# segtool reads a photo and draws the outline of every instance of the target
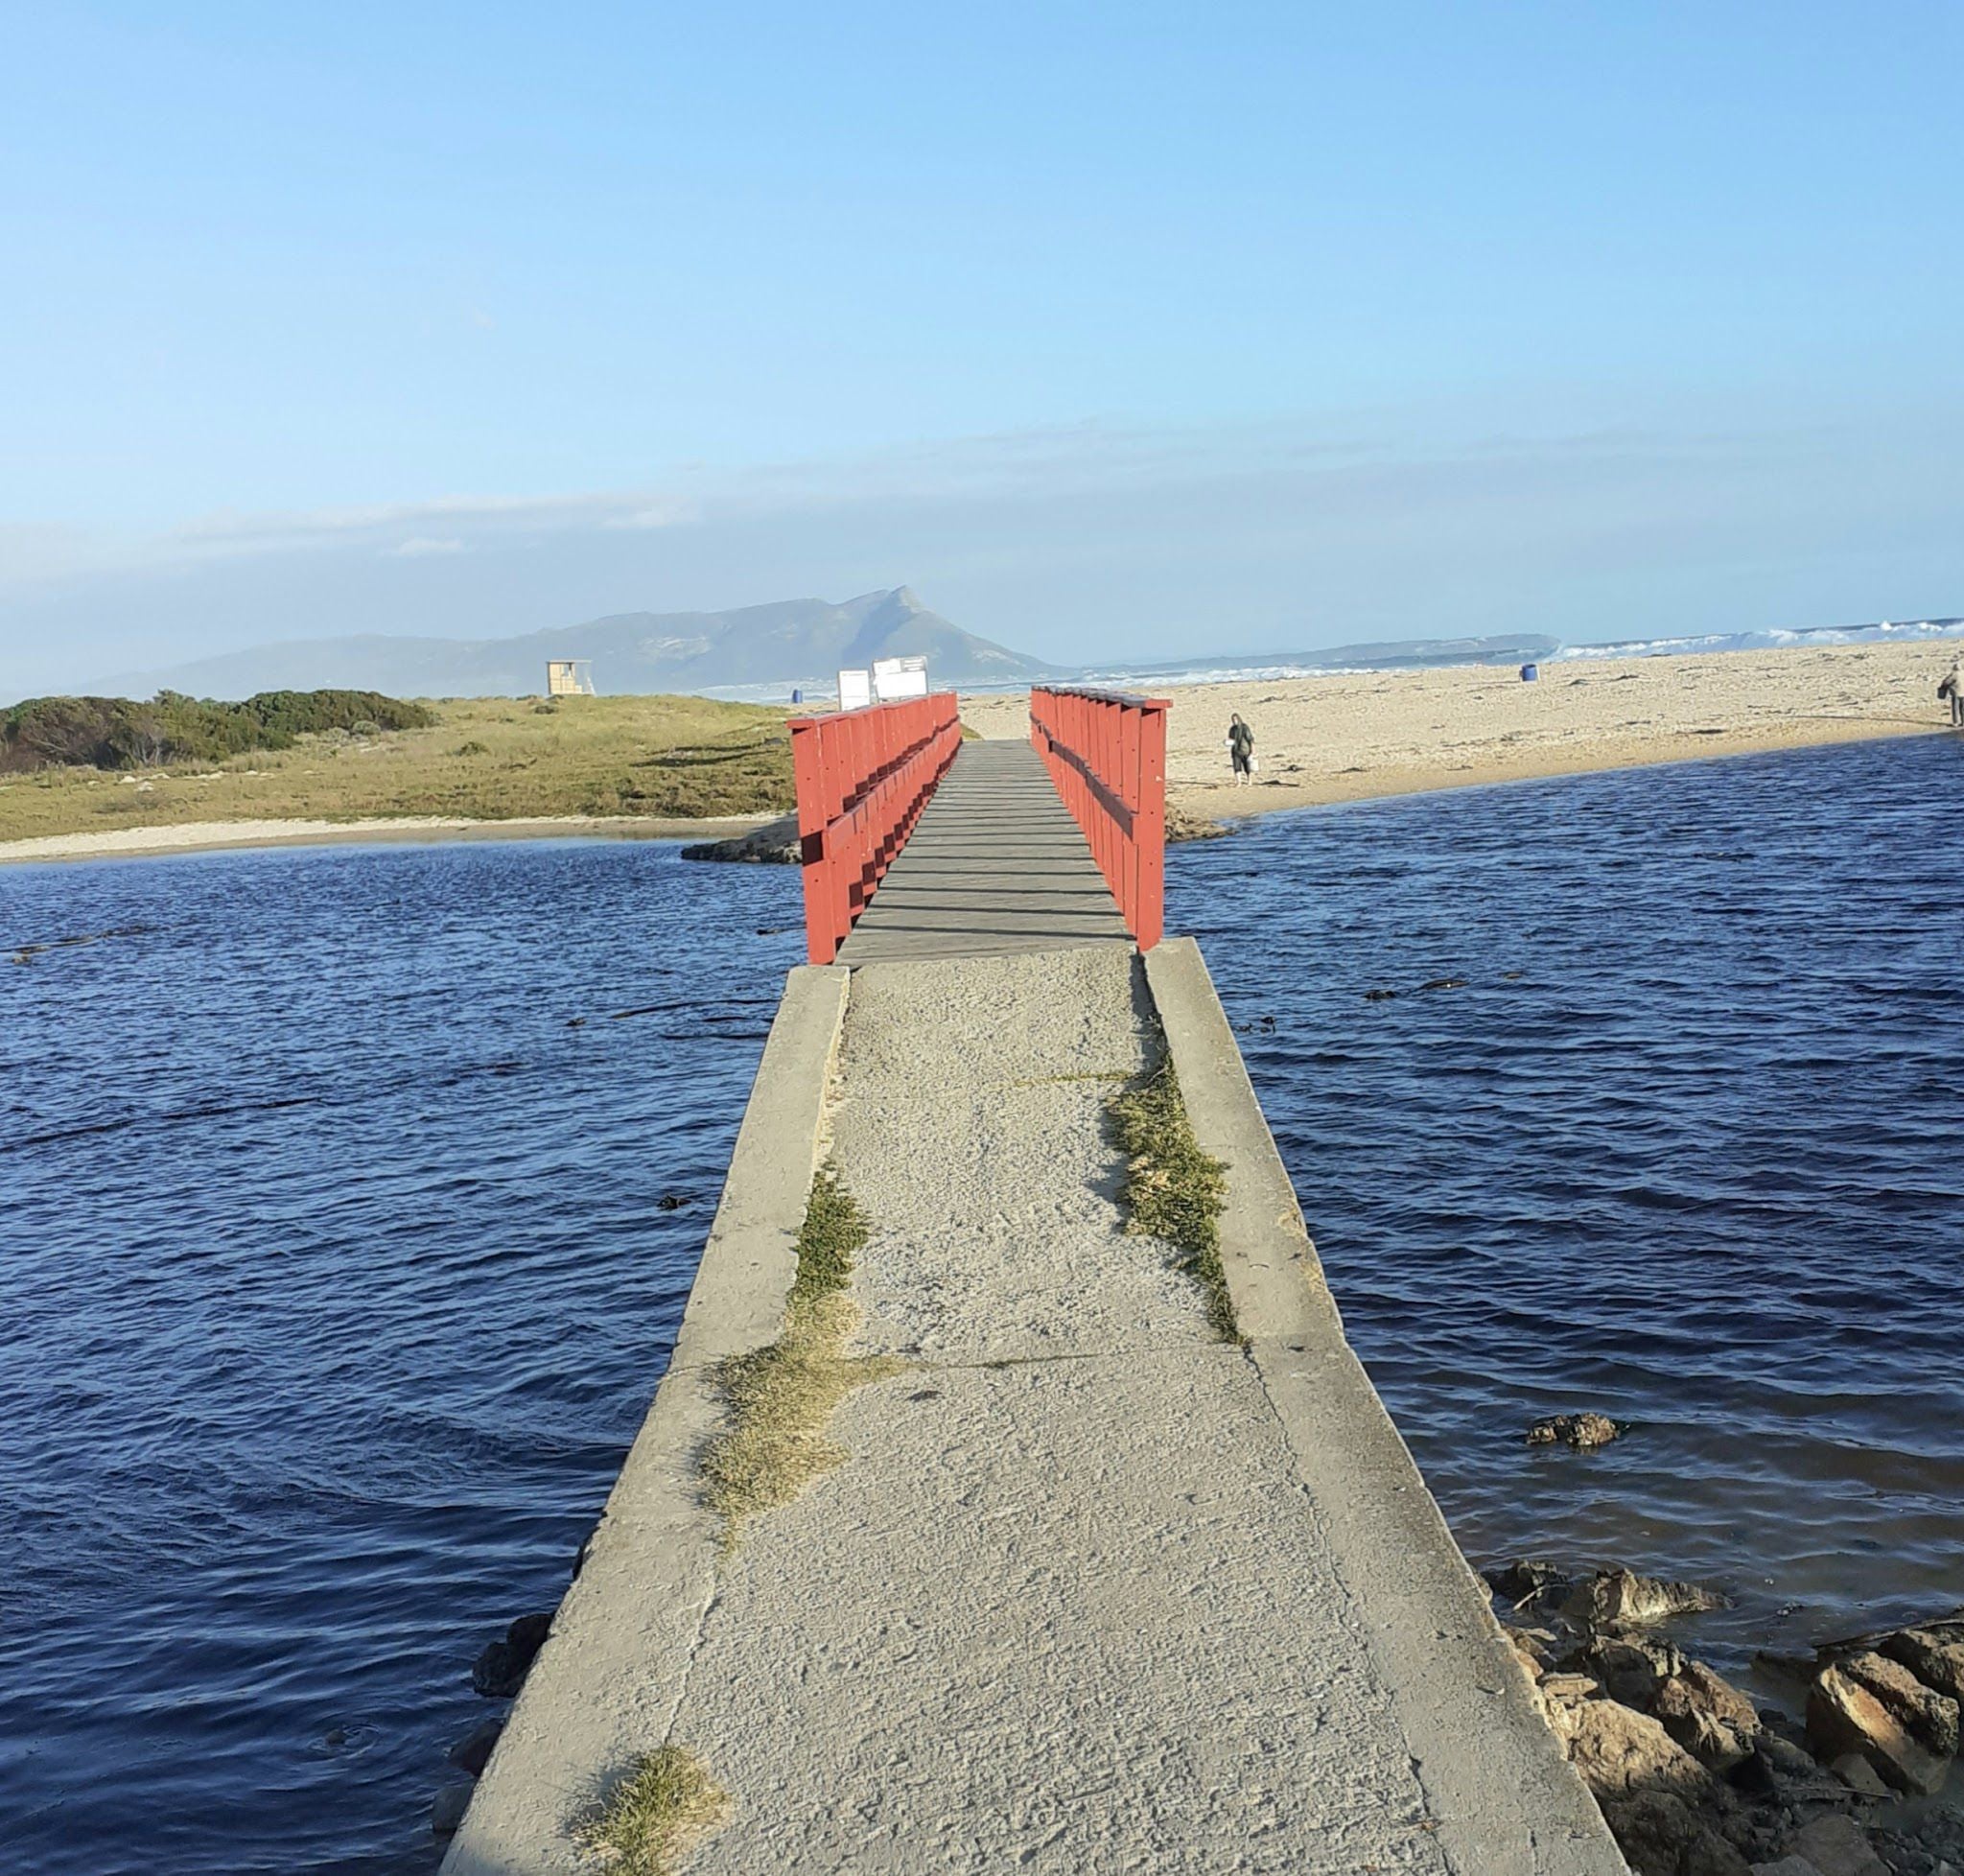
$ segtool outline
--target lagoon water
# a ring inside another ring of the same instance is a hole
[[[1279,817],[1180,856],[1168,924],[1201,937],[1355,1346],[1472,1560],[1606,1561],[1719,1584],[1739,1606],[1683,1626],[1682,1641],[1722,1665],[1964,1604],[1964,737],[1935,737],[1508,786]],[[1625,1441],[1588,1455],[1521,1443],[1531,1418],[1582,1407],[1633,1423]]]
[[[783,970],[801,957],[796,877],[775,868],[683,866],[670,846],[557,842],[229,854],[0,871],[0,941],[122,933],[0,968],[0,1835],[9,1869],[35,1872],[424,1872],[436,1861],[426,1819],[447,1746],[492,1709],[469,1690],[469,1660],[513,1615],[553,1605],[665,1363]],[[1964,1597],[1964,1060],[1957,1013],[1964,956],[1964,739],[1927,739],[1297,812],[1172,856],[1169,926],[1200,934],[1357,1345],[1472,1558],[1612,1559],[1723,1583],[1741,1606],[1687,1631],[1722,1662]],[[1627,1439],[1594,1456],[1522,1447],[1528,1419],[1576,1405],[1630,1419]]]
[[[450,1746],[493,1709],[470,1690],[470,1661],[517,1614],[553,1606],[666,1362],[785,967],[803,955],[797,915],[797,879],[774,868],[682,865],[672,845],[558,842],[262,852],[0,871],[0,936],[10,943],[145,927],[0,970],[0,1867],[12,1872],[402,1872],[434,1864],[427,1813]]]

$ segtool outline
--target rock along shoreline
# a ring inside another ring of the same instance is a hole
[[[1715,1591],[1612,1567],[1575,1573],[1545,1562],[1518,1561],[1486,1573],[1506,1630],[1550,1727],[1599,1803],[1636,1876],[1964,1876],[1964,1805],[1945,1795],[1952,1785],[1964,1695],[1964,1607],[1919,1625],[1825,1643],[1803,1668],[1808,1685],[1801,1718],[1754,1700],[1656,1629],[1656,1624],[1726,1605]]]

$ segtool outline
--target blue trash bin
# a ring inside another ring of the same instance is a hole
[[[1538,681],[1538,666],[1531,663],[1520,667],[1520,679],[1524,682],[1533,682]]]

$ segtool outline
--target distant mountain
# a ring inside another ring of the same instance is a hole
[[[161,689],[231,699],[272,689],[356,688],[401,696],[524,695],[544,692],[549,659],[589,659],[596,690],[604,694],[784,690],[796,685],[830,692],[839,668],[863,668],[878,657],[924,654],[936,684],[1017,683],[1053,674],[1055,668],[963,630],[921,605],[911,589],[900,587],[838,603],[807,598],[717,613],[623,614],[512,638],[478,641],[364,635],[264,646],[117,679],[111,687],[119,694],[147,696]]]

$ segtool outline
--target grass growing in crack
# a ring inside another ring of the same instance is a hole
[[[797,1242],[797,1268],[790,1298],[792,1310],[847,1288],[857,1255],[869,1240],[868,1224],[858,1206],[839,1181],[836,1171],[828,1165],[815,1176]]]
[[[1132,1069],[1114,1069],[1072,1072],[1014,1079],[1003,1085],[1019,1088],[1042,1087],[1085,1083],[1129,1082],[1133,1077]]]
[[[1224,1342],[1241,1340],[1220,1252],[1219,1222],[1226,1201],[1226,1165],[1204,1152],[1194,1135],[1170,1058],[1139,1086],[1114,1098],[1111,1105],[1114,1127],[1128,1161],[1124,1193],[1129,1231],[1157,1236],[1175,1248],[1177,1265],[1202,1287],[1209,1323]]]
[[[715,1784],[700,1757],[671,1742],[642,1757],[610,1794],[595,1820],[581,1833],[582,1846],[621,1876],[667,1876],[691,1843],[725,1821],[731,1809],[730,1795]]]
[[[868,1239],[867,1220],[830,1167],[815,1177],[797,1244],[797,1267],[783,1332],[773,1345],[722,1364],[718,1377],[729,1412],[728,1424],[706,1452],[701,1468],[706,1505],[724,1518],[724,1546],[734,1548],[745,1518],[791,1501],[814,1479],[842,1463],[846,1453],[826,1435],[836,1406],[856,1388],[903,1371],[907,1364],[892,1357],[853,1357],[844,1351],[861,1317],[847,1292],[856,1255]]]

